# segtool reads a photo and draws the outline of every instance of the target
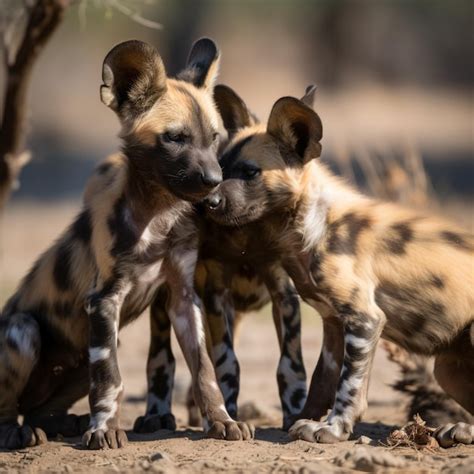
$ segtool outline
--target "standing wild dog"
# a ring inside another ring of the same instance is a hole
[[[270,301],[280,348],[280,358],[277,369],[277,379],[283,416],[283,428],[288,429],[293,418],[303,407],[306,397],[306,375],[302,358],[300,333],[301,325],[299,300],[292,283],[279,261],[273,261],[269,272],[269,252],[263,251],[258,242],[260,235],[253,233],[251,227],[222,225],[203,216],[199,221],[200,235],[200,249],[196,270],[195,285],[196,291],[203,301],[208,331],[210,350],[215,366],[218,383],[224,396],[227,410],[232,417],[237,417],[237,399],[239,391],[239,365],[234,349],[235,335],[245,313],[259,310]],[[238,130],[234,115],[241,109],[247,110],[243,101],[231,88],[218,84],[214,90],[214,99],[228,133],[229,140]],[[194,426],[200,422],[193,403],[192,391],[188,400],[189,423]],[[301,100],[309,106],[313,107],[316,88],[310,85]],[[239,118],[247,126],[256,125],[259,121],[252,113],[247,112]],[[253,168],[246,171],[249,177],[255,172]],[[168,340],[167,335],[158,337],[162,340]],[[242,252],[243,245],[249,250]],[[233,104],[240,104],[239,109]]]
[[[220,224],[254,224],[262,248],[280,258],[302,298],[318,310],[323,319],[324,336],[322,353],[313,376],[306,405],[290,432],[291,437],[322,442],[332,442],[348,439],[356,420],[364,413],[370,370],[377,342],[381,336],[394,342],[411,352],[436,356],[435,376],[445,391],[468,411],[474,414],[474,238],[443,220],[363,196],[330,173],[317,159],[321,154],[322,122],[314,111],[295,98],[285,97],[275,103],[266,126],[248,127],[239,132],[229,144],[221,162],[224,180],[215,196],[209,199],[208,214]],[[446,441],[472,443],[474,426],[459,423],[446,425],[436,432],[440,442],[446,446]],[[327,421],[318,422],[328,411],[332,407]],[[240,107],[236,120],[246,113],[244,108]],[[250,178],[245,170],[250,168],[255,170]]]
[[[66,413],[75,401],[88,393],[91,411],[90,424],[83,438],[84,445],[92,449],[123,446],[127,437],[118,422],[123,388],[117,360],[118,329],[136,318],[151,304],[151,318],[155,316],[153,301],[157,288],[165,282],[169,290],[167,309],[180,344],[192,373],[195,395],[210,436],[228,439],[247,439],[253,435],[246,424],[234,422],[227,413],[206,348],[199,300],[192,289],[198,243],[192,203],[202,198],[221,181],[221,172],[216,158],[218,117],[212,98],[213,81],[217,72],[218,52],[212,40],[202,39],[193,46],[187,66],[176,79],[167,78],[161,58],[154,48],[138,40],[121,43],[110,51],[103,63],[102,101],[118,114],[121,124],[122,154],[104,162],[88,183],[82,212],[52,247],[41,256],[3,310],[0,319],[0,447],[17,448],[38,444],[45,440],[45,433],[77,434],[83,430],[83,419]],[[160,421],[169,427],[174,427],[174,418],[161,415]],[[148,410],[148,417],[159,416],[156,405]],[[17,414],[24,414],[23,427],[17,424]]]

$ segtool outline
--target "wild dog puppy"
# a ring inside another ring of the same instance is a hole
[[[278,255],[302,298],[317,309],[323,319],[324,337],[322,352],[311,382],[308,398],[299,420],[290,428],[290,436],[312,441],[334,442],[348,438],[356,421],[364,412],[370,371],[376,345],[380,337],[393,341],[410,352],[436,356],[434,375],[446,392],[472,414],[474,410],[474,271],[474,240],[472,236],[441,219],[427,216],[402,207],[365,197],[331,174],[318,159],[321,152],[322,122],[315,112],[295,98],[285,97],[274,103],[267,125],[245,128],[237,134],[228,146],[221,164],[224,180],[208,207],[208,215],[221,224],[254,225],[263,251]],[[472,442],[473,426],[464,424],[452,424],[439,429],[437,438],[467,443]],[[328,419],[322,422],[316,421],[321,419],[332,406]],[[250,179],[246,174],[247,167],[255,170]]]
[[[303,407],[306,397],[306,376],[301,354],[300,328],[301,324],[299,302],[292,283],[278,261],[272,262],[272,271],[267,271],[269,259],[267,252],[261,252],[260,246],[253,243],[259,236],[252,233],[251,228],[223,226],[205,217],[204,213],[199,221],[200,237],[200,248],[195,277],[195,288],[204,305],[209,348],[214,364],[219,386],[223,394],[227,410],[232,417],[237,417],[237,401],[240,383],[240,372],[238,360],[234,351],[235,335],[245,313],[258,310],[271,301],[281,354],[277,370],[277,379],[283,416],[283,428],[288,429],[294,417]],[[160,385],[160,393],[155,390],[155,384],[149,384],[148,398],[160,400],[161,411],[167,415],[171,410],[171,384],[167,382],[174,371],[174,358],[170,358],[171,350],[166,312],[166,292],[162,291],[155,305],[157,309],[160,303],[161,325],[151,326],[156,346],[160,346],[162,365],[148,363],[151,368],[150,380],[165,379]],[[259,122],[255,115],[249,111],[241,98],[229,86],[217,85],[214,90],[214,98],[230,140],[243,122],[247,126],[255,125]],[[187,403],[190,425],[199,425],[201,421],[190,386]],[[154,418],[147,422],[141,416],[134,425],[137,432],[153,432],[160,427],[159,419]],[[315,86],[309,86],[301,100],[312,107],[314,102]],[[156,356],[155,351],[151,349],[150,361]],[[235,122],[234,115],[239,116],[239,123]],[[201,205],[199,212],[204,212]],[[163,390],[166,385],[170,390]]]
[[[77,434],[83,429],[82,420],[66,415],[69,407],[88,392],[91,411],[90,423],[83,439],[84,446],[93,449],[124,446],[127,438],[118,421],[123,388],[117,357],[117,338],[119,329],[137,317],[151,304],[151,318],[155,316],[153,301],[158,287],[166,282],[169,292],[168,313],[193,377],[195,395],[211,436],[228,439],[250,438],[252,434],[248,425],[234,422],[228,414],[216,383],[214,370],[206,349],[200,303],[192,288],[198,244],[192,203],[202,198],[221,181],[221,172],[216,158],[218,117],[212,98],[213,82],[217,71],[218,51],[212,40],[202,39],[193,46],[187,66],[176,79],[168,78],[161,58],[154,48],[144,42],[128,41],[113,48],[104,59],[101,100],[119,116],[123,152],[100,165],[85,191],[83,210],[53,246],[40,257],[3,310],[0,320],[0,447],[17,448],[38,444],[45,440],[44,431]],[[175,427],[170,413],[164,421],[168,427]],[[18,414],[24,414],[24,426],[17,424]]]

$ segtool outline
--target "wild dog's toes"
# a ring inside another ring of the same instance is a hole
[[[99,430],[92,432],[89,430],[84,434],[83,439],[83,447],[92,450],[110,449],[114,449],[124,447],[127,443],[127,438],[126,433],[122,430],[114,430],[110,429],[105,431],[103,430]]]
[[[435,431],[434,436],[440,445],[440,446],[444,448],[448,448],[454,445],[459,443],[468,445],[474,443],[474,426],[466,423],[460,422],[455,424],[449,423],[440,427]]]
[[[137,433],[152,433],[159,430],[176,430],[176,423],[174,415],[170,413],[163,415],[151,415],[141,416],[136,419],[133,430]]]
[[[218,439],[225,439],[226,432],[226,428],[224,423],[220,422],[217,421],[212,424],[206,434],[207,434],[208,437]]]
[[[213,423],[207,433],[207,436],[218,439],[223,439],[231,441],[246,440],[253,438],[255,430],[252,424],[241,422],[236,422],[232,420],[220,422],[218,421]]]
[[[316,441],[314,435],[317,430],[321,425],[321,424],[312,420],[306,419],[300,419],[293,424],[289,429],[288,433],[290,438],[293,440],[301,439],[307,441],[312,442]]]
[[[36,428],[32,428],[26,424],[22,426],[15,422],[0,424],[0,448],[4,448],[12,450],[39,445],[47,442],[47,437],[43,430]]]
[[[39,445],[46,444],[48,441],[46,433],[40,428],[39,427],[35,427],[33,428],[32,428],[35,435],[36,441],[35,445]]]
[[[299,420],[290,428],[289,433],[290,438],[294,440],[299,439],[312,442],[327,443],[335,443],[346,440],[349,438],[350,433],[345,432],[337,422],[333,424],[329,424],[325,422],[317,422],[312,420],[302,419]]]
[[[315,441],[321,443],[335,443],[349,439],[349,433],[344,433],[334,425],[325,425],[318,430],[315,434]]]
[[[236,423],[238,424],[239,428],[242,433],[242,439],[245,440],[253,439],[255,435],[255,428],[253,424],[249,423],[241,422]]]

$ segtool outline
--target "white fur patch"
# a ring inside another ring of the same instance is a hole
[[[89,361],[91,364],[95,363],[99,361],[106,360],[110,355],[111,350],[109,348],[99,347],[92,347],[90,348],[89,349]]]
[[[321,197],[307,209],[303,219],[303,229],[302,231],[304,243],[304,248],[306,251],[314,248],[323,237],[326,231],[326,220],[328,208],[327,204],[322,197]]]
[[[179,315],[173,314],[170,310],[170,314],[173,324],[174,328],[177,334],[183,335],[187,337],[189,337],[189,328],[190,330],[189,322],[187,317],[183,315]]]
[[[336,371],[340,368],[338,368],[338,364],[335,359],[332,353],[324,346],[323,347],[322,353],[325,366],[331,371]]]
[[[193,274],[195,269],[197,258],[197,254],[196,250],[191,252],[187,252],[178,256],[180,257],[176,259],[176,264],[180,269],[182,274],[185,275]]]
[[[199,346],[200,346],[205,343],[205,334],[203,324],[203,316],[201,310],[198,305],[194,304],[193,306],[194,312],[194,318],[196,329],[198,341],[197,341]]]
[[[8,328],[6,334],[6,338],[14,343],[18,347],[18,351],[30,358],[34,358],[36,354],[35,349],[32,344],[32,340],[34,337],[33,331],[35,330],[29,325],[26,325],[22,328],[17,325],[13,325]]]
[[[118,398],[119,394],[123,391],[123,385],[122,383],[117,387],[111,387],[106,391],[101,400],[98,406],[101,410],[92,416],[90,425],[91,427],[91,431],[94,432],[98,430],[107,430],[107,421],[112,418],[117,414],[118,406]]]
[[[345,336],[345,342],[350,344],[356,348],[364,352],[370,351],[372,349],[372,345],[368,339],[359,337],[350,334]]]
[[[162,264],[162,260],[160,260],[155,263],[151,265],[141,267],[141,271],[138,277],[139,282],[143,284],[149,284],[155,281],[158,287],[159,282],[159,278]]]

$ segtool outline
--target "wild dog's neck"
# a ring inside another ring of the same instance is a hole
[[[356,208],[367,203],[371,199],[359,193],[343,180],[333,174],[320,162],[313,160],[305,165],[305,169],[302,175],[297,214],[298,230],[302,235],[305,249],[314,248],[321,241],[326,233],[327,226],[351,209]]]
[[[139,226],[146,226],[156,216],[161,213],[167,213],[175,208],[177,215],[188,208],[191,209],[191,205],[175,196],[169,191],[161,180],[152,179],[154,176],[145,169],[128,157],[128,172],[125,190],[125,196],[133,217]]]

